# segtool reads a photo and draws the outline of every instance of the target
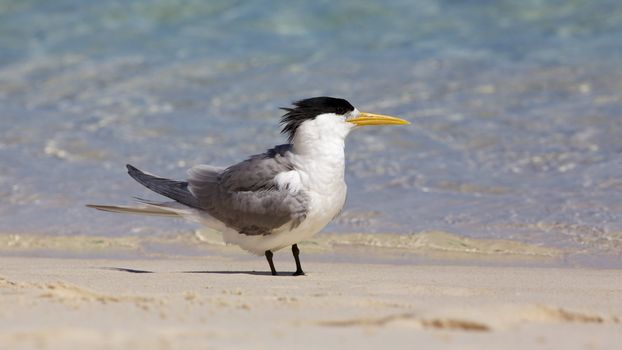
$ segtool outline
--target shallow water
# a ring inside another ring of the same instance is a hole
[[[279,107],[306,96],[327,95],[345,97],[362,110],[397,115],[414,121],[410,127],[363,128],[349,137],[347,151],[349,198],[344,214],[325,231],[337,233],[356,232],[410,234],[414,232],[440,230],[474,238],[512,239],[599,255],[622,256],[622,69],[622,3],[616,0],[580,1],[396,1],[389,3],[365,1],[318,1],[283,5],[279,2],[208,1],[32,1],[2,0],[0,8],[0,233],[26,232],[57,235],[86,234],[109,236],[148,235],[194,230],[194,225],[169,220],[105,214],[84,208],[84,203],[131,203],[131,196],[153,197],[125,174],[124,164],[131,163],[144,170],[168,177],[183,178],[188,167],[201,163],[226,165],[284,141],[278,130]]]

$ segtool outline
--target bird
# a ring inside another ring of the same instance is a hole
[[[266,258],[272,275],[278,275],[273,262],[273,253],[286,247],[291,247],[296,266],[293,276],[305,275],[300,262],[298,243],[315,235],[340,214],[346,202],[347,188],[345,180],[345,139],[352,130],[363,126],[411,124],[407,120],[387,115],[361,112],[345,99],[325,96],[301,99],[292,103],[292,107],[280,108],[285,112],[280,121],[282,134],[287,135],[287,142],[227,167],[208,165],[196,165],[188,170],[186,180],[179,181],[156,176],[142,171],[131,165],[126,165],[128,174],[140,184],[171,200],[163,202],[139,199],[141,206],[123,206],[88,204],[90,208],[111,212],[174,217],[181,217],[204,225],[221,233],[225,243],[236,245],[249,252]]]

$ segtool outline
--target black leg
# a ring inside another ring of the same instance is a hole
[[[272,258],[273,258],[273,254],[270,250],[266,250],[265,252],[265,256],[268,261],[271,271],[272,275],[277,275],[276,269],[275,269]]]
[[[305,275],[301,267],[301,264],[299,259],[299,255],[300,251],[296,243],[295,245],[292,245],[292,252],[295,259],[296,266],[296,270],[293,275],[295,276],[304,275]]]

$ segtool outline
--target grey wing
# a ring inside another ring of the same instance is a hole
[[[234,229],[240,233],[248,235],[268,235],[275,229],[289,223],[291,228],[298,226],[306,217],[308,206],[308,198],[304,191],[292,193],[286,189],[277,188],[274,178],[279,173],[289,171],[294,168],[285,155],[291,150],[291,145],[282,145],[225,169],[206,166],[195,167],[189,171],[189,189],[198,200],[199,207],[229,227]]]

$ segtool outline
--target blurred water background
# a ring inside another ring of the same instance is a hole
[[[410,127],[367,128],[350,135],[347,148],[348,203],[342,216],[324,231],[410,234],[428,230],[440,230],[470,237],[512,239],[602,255],[622,257],[622,3],[617,0],[454,1],[450,0],[384,1],[178,1],[0,0],[0,234],[27,233],[58,235],[152,235],[193,231],[197,226],[172,220],[106,214],[84,208],[85,203],[132,204],[131,195],[157,199],[125,174],[126,162],[165,177],[184,178],[186,168],[201,163],[228,165],[283,141],[278,128],[279,107],[301,98],[322,95],[345,97],[361,110],[397,115],[414,121]]]

